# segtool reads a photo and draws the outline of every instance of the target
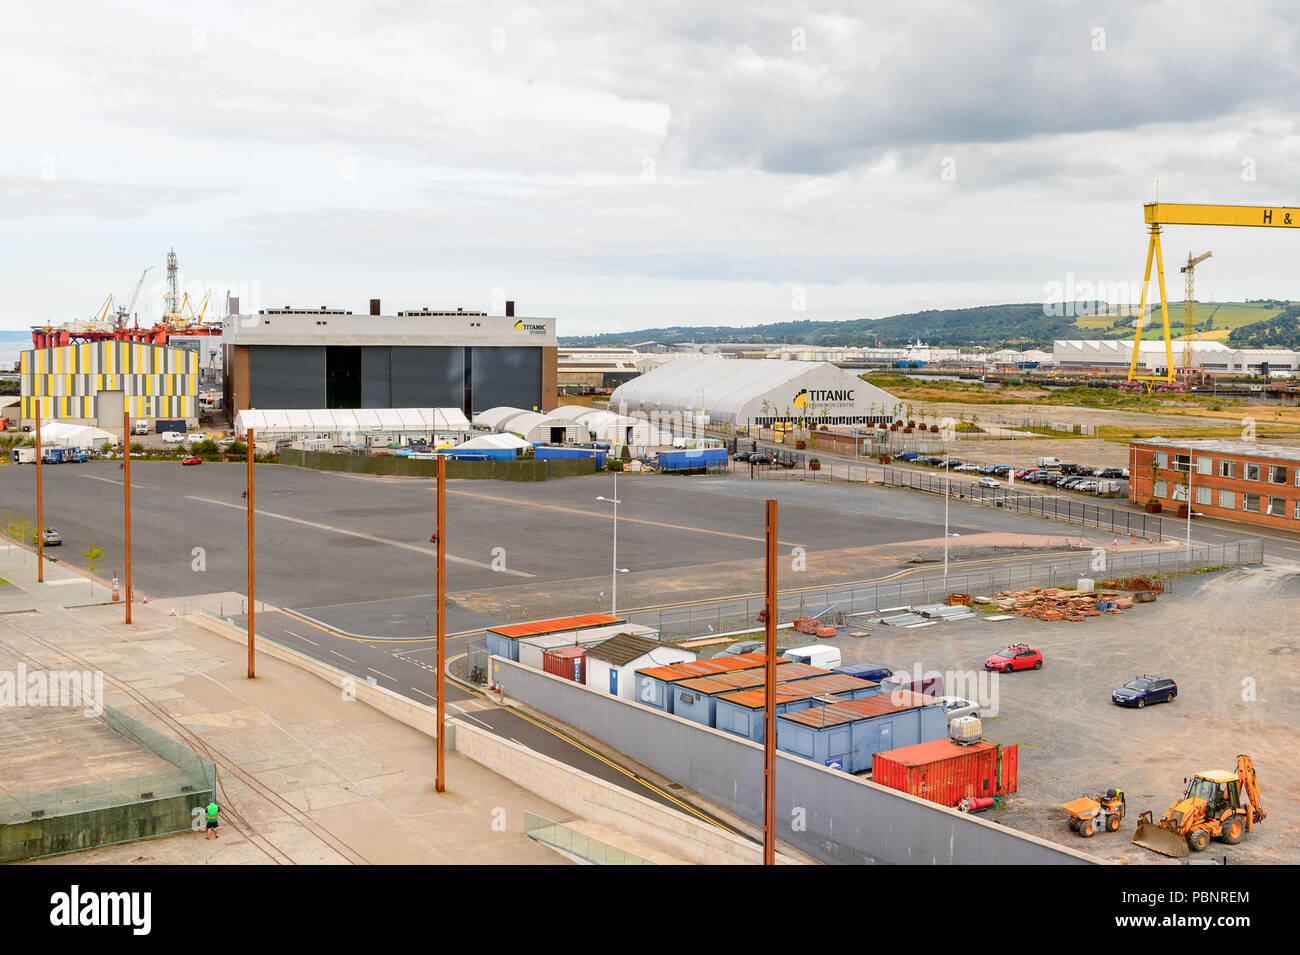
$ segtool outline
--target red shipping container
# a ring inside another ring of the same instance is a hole
[[[1002,795],[1016,791],[1018,783],[1018,745],[1003,747],[987,741],[965,746],[944,739],[874,754],[872,781],[948,807],[955,807],[964,798]]]
[[[543,667],[544,671],[581,684],[585,684],[586,663],[585,659],[587,648],[580,646],[571,646],[543,652]]]

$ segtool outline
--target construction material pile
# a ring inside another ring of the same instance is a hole
[[[1118,613],[1133,606],[1133,599],[1107,591],[1078,592],[1052,588],[1035,587],[1020,591],[1001,591],[993,601],[1000,611],[1041,620],[1063,620],[1077,622],[1106,613]]]

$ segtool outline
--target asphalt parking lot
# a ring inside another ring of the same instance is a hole
[[[1071,623],[1016,618],[992,623],[982,618],[893,633],[882,627],[865,638],[836,637],[845,663],[871,662],[911,671],[915,666],[963,677],[992,691],[998,715],[985,721],[985,738],[1020,747],[1020,786],[1005,808],[985,812],[985,818],[1119,862],[1151,864],[1169,860],[1129,843],[1140,811],[1150,809],[1157,818],[1183,794],[1185,776],[1209,769],[1234,770],[1239,752],[1253,756],[1268,818],[1237,847],[1212,842],[1206,852],[1189,858],[1194,862],[1293,863],[1300,861],[1300,828],[1293,810],[1300,796],[1300,773],[1294,756],[1300,749],[1300,700],[1293,690],[1300,675],[1300,643],[1285,622],[1300,591],[1300,564],[1239,569],[1175,579],[1173,593],[1123,612]],[[1061,803],[1114,786],[1126,791],[1129,809],[1120,832],[1084,840],[1067,829]],[[1139,709],[1121,708],[1110,702],[1111,691],[1143,672],[1172,676],[1180,687],[1177,701]],[[1037,647],[1046,659],[1043,670],[993,675],[982,671],[985,657],[1017,641]]]
[[[625,476],[619,482],[618,538],[620,608],[661,604],[669,588],[674,599],[692,599],[729,592],[736,562],[762,559],[765,497],[779,499],[781,553],[801,546],[812,556],[842,555],[833,572],[846,579],[866,579],[907,552],[881,556],[879,564],[853,556],[874,547],[942,536],[943,502],[904,491],[808,483],[780,484],[735,477]],[[434,483],[427,480],[359,477],[267,465],[256,467],[257,598],[276,606],[292,608],[351,633],[389,637],[427,634],[434,587]],[[611,475],[530,484],[457,480],[448,486],[448,631],[458,632],[506,621],[609,607],[613,506],[595,499],[614,494]],[[135,462],[132,467],[133,571],[135,590],[161,600],[246,589],[245,468],[235,463],[185,467],[173,462]],[[79,551],[91,542],[105,550],[100,573],[107,577],[123,569],[121,471],[116,461],[45,467],[45,520],[63,535],[64,545],[50,554],[76,566],[85,562]],[[1067,537],[1063,525],[971,507],[952,509],[949,529],[957,535],[1008,530]],[[34,517],[34,467],[0,467],[0,510]],[[496,592],[524,595],[513,605],[479,599]],[[800,584],[821,583],[810,573]]]

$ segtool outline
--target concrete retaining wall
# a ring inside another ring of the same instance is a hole
[[[1088,864],[1096,861],[1082,854],[795,757],[778,753],[776,819],[780,838],[821,861],[833,863],[964,864]],[[762,747],[755,743],[493,656],[493,676],[504,685],[506,693],[598,739],[758,826],[762,821]]]
[[[340,454],[284,449],[280,452],[279,464],[312,469],[364,474],[410,476],[431,478],[436,476],[437,460],[381,455]],[[447,479],[497,479],[521,481],[543,481],[549,478],[577,476],[596,473],[595,457],[569,459],[494,461],[475,461],[448,459],[446,463]]]
[[[99,847],[191,830],[193,808],[206,805],[213,793],[208,790],[100,809],[47,817],[0,826],[0,864]]]
[[[457,723],[457,751],[523,787],[588,820],[610,826],[638,840],[659,846],[679,858],[698,864],[755,864],[761,861],[761,846],[602,780],[477,727]],[[798,864],[783,856],[778,856],[778,864]]]

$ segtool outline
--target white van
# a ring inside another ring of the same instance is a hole
[[[807,646],[788,649],[781,655],[786,659],[825,669],[831,669],[841,666],[841,653],[836,647],[824,646]]]
[[[162,432],[160,437],[162,442],[166,444],[169,443],[179,444],[184,442],[185,437],[183,433],[172,431]]]

